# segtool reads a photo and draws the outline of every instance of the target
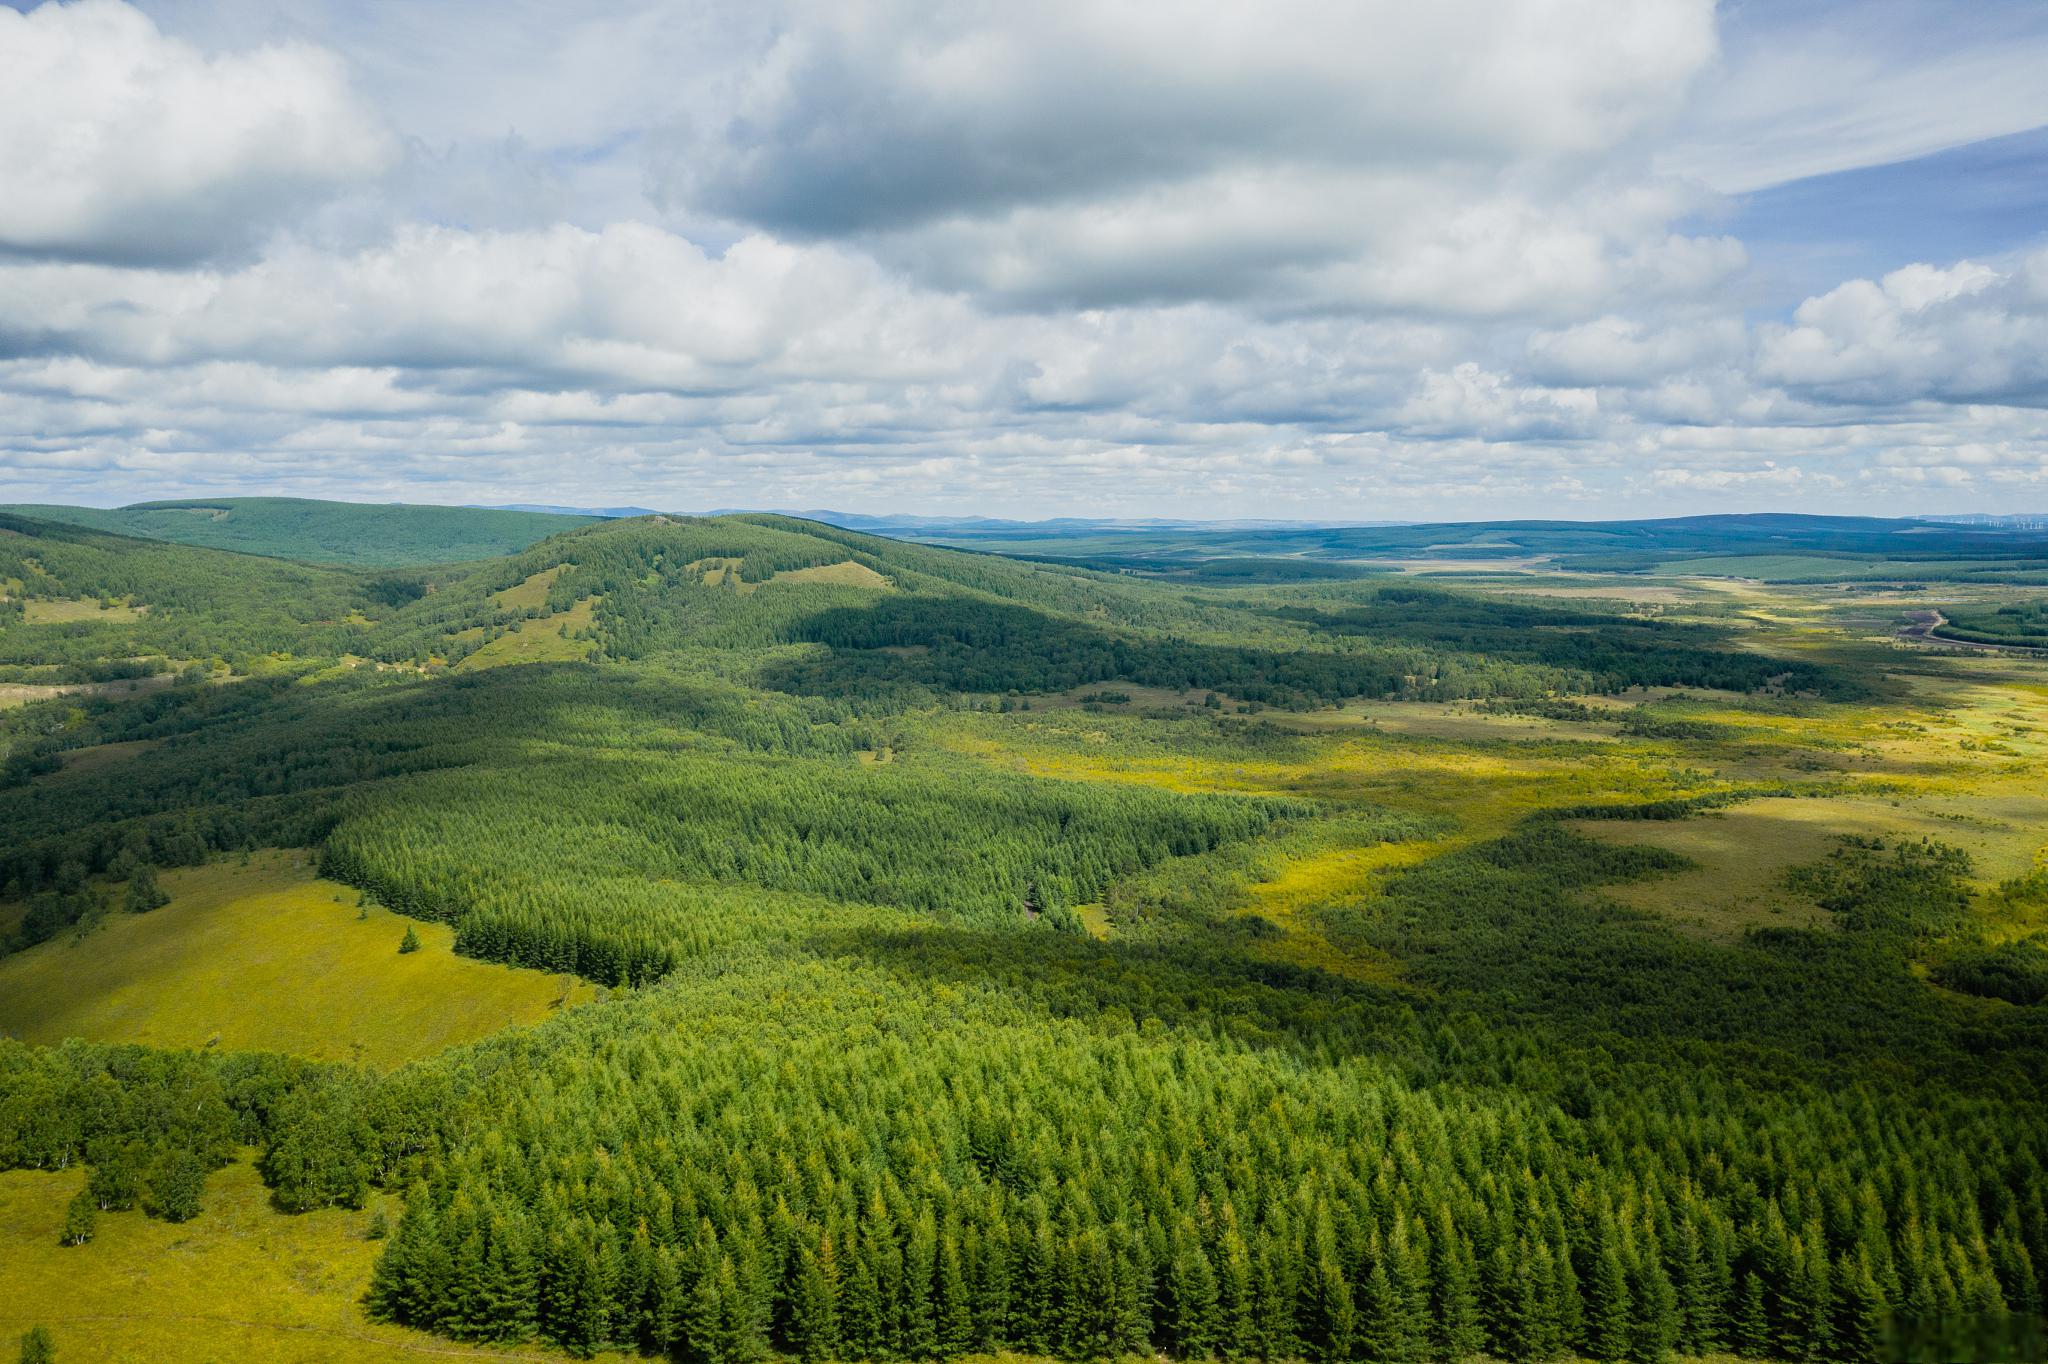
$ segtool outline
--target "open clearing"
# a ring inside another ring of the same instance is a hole
[[[1787,889],[1784,876],[1793,868],[1823,859],[1835,844],[1828,814],[1813,808],[1793,810],[1784,807],[1830,807],[1836,802],[1773,800],[1670,822],[1575,821],[1571,827],[1584,835],[1619,844],[1657,846],[1690,858],[1695,866],[1671,875],[1602,888],[1604,896],[1656,914],[1683,929],[1713,938],[1733,939],[1752,926],[1821,927],[1831,922],[1827,912]]]
[[[889,578],[855,561],[849,560],[838,563],[777,572],[770,579],[770,583],[818,583],[888,591],[894,585]]]
[[[569,610],[526,622],[483,645],[457,662],[454,670],[460,672],[519,663],[577,661],[588,657],[595,645],[586,636],[593,624],[597,598],[591,597],[576,602]]]
[[[455,956],[449,927],[406,920],[373,906],[360,921],[355,890],[313,877],[305,854],[272,852],[255,855],[245,867],[230,861],[160,876],[171,903],[142,916],[113,911],[99,928],[80,937],[73,931],[0,961],[0,1030],[39,1044],[71,1037],[170,1046],[282,1051],[389,1067],[516,1024],[544,1019],[564,996],[564,978]],[[396,949],[408,923],[418,932],[423,950],[401,956]],[[595,996],[596,988],[579,982],[567,992],[570,1005]]]
[[[1613,742],[1613,733],[1592,723],[1497,711],[1487,711],[1474,706],[1428,702],[1371,701],[1346,703],[1339,708],[1295,713],[1270,713],[1264,716],[1289,729],[1321,731],[1363,728],[1394,735],[1476,742],[1495,740],[1569,740],[1591,742]]]
[[[134,623],[146,609],[120,603],[105,605],[94,599],[30,599],[23,602],[25,624],[34,625],[87,622],[108,623]]]
[[[491,601],[502,610],[538,610],[545,607],[550,589],[556,578],[573,565],[565,562],[531,575],[518,584],[493,595]]]
[[[142,695],[168,687],[177,680],[173,673],[161,673],[143,677],[103,682],[48,684],[22,683],[0,683],[0,709],[23,705],[67,695],[85,695],[116,698]]]

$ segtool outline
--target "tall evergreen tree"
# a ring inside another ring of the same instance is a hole
[[[1603,1240],[1591,1262],[1591,1272],[1585,1288],[1587,1354],[1605,1364],[1628,1358],[1631,1342],[1631,1306],[1625,1271],[1610,1232]]]

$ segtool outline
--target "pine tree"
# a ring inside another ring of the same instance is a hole
[[[1166,1335],[1169,1348],[1184,1359],[1206,1356],[1216,1341],[1218,1292],[1214,1273],[1198,1242],[1189,1239],[1168,1263],[1164,1284],[1166,1300]]]
[[[1838,1263],[1833,1325],[1833,1355],[1844,1364],[1880,1364],[1884,1358],[1883,1301],[1866,1253],[1852,1262],[1845,1254]]]
[[[1334,1255],[1324,1253],[1303,1277],[1297,1322],[1302,1343],[1310,1358],[1321,1361],[1348,1360],[1358,1323],[1352,1292]],[[1381,1266],[1375,1265],[1375,1272],[1391,1303],[1392,1295]]]
[[[97,1207],[89,1188],[81,1188],[68,1203],[65,1222],[60,1237],[60,1244],[67,1246],[79,1246],[91,1241],[95,1233]]]
[[[1603,1243],[1591,1263],[1592,1272],[1585,1288],[1587,1352],[1592,1358],[1606,1364],[1627,1358],[1630,1346],[1630,1304],[1625,1271],[1610,1237],[1602,1236]]]
[[[56,1351],[53,1338],[47,1329],[39,1325],[30,1328],[20,1339],[19,1364],[53,1364],[56,1359]]]
[[[408,925],[399,945],[398,950],[400,954],[409,954],[419,951],[422,945],[413,926]]]
[[[1669,1355],[1677,1339],[1680,1323],[1676,1294],[1653,1244],[1639,1252],[1626,1278],[1631,1311],[1629,1357],[1636,1364],[1661,1364]]]
[[[1469,1247],[1445,1210],[1440,1217],[1438,1233],[1430,1244],[1434,1261],[1430,1277],[1430,1347],[1435,1357],[1454,1362],[1476,1354],[1485,1346],[1485,1334],[1480,1318],[1477,1270]]]
[[[1742,1276],[1733,1324],[1734,1343],[1738,1353],[1749,1358],[1763,1358],[1771,1351],[1771,1335],[1760,1277],[1753,1271],[1745,1271]]]
[[[974,1344],[975,1326],[972,1297],[968,1286],[961,1249],[956,1235],[949,1229],[940,1239],[934,1291],[939,1353],[941,1357],[953,1357],[971,1352]]]
[[[805,1248],[799,1251],[799,1266],[790,1299],[788,1342],[789,1350],[807,1364],[832,1358],[838,1344],[836,1288],[820,1256]],[[829,1252],[829,1236],[824,1244]]]

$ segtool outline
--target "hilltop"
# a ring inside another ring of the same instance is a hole
[[[0,507],[1,512],[139,537],[316,563],[394,566],[483,559],[513,552],[545,536],[597,519],[594,515],[508,509],[400,504],[363,504],[290,498],[251,497],[145,502],[114,509],[26,504]]]

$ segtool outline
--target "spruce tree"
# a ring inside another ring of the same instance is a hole
[[[47,1328],[38,1325],[30,1328],[20,1339],[19,1364],[53,1364],[57,1356],[53,1338]]]
[[[799,1268],[792,1288],[789,1310],[788,1344],[790,1351],[807,1364],[833,1358],[839,1340],[835,1286],[819,1256],[805,1247],[799,1251]]]
[[[1408,1358],[1408,1343],[1400,1318],[1400,1309],[1395,1288],[1387,1270],[1386,1256],[1378,1255],[1374,1259],[1357,1295],[1355,1340],[1358,1353],[1362,1358],[1373,1360],[1400,1361]]]
[[[848,1357],[860,1359],[878,1358],[885,1350],[887,1311],[891,1305],[883,1302],[867,1245],[864,1241],[851,1252],[841,1288],[838,1310],[840,1343]]]
[[[1611,1239],[1603,1237],[1603,1242],[1591,1264],[1591,1274],[1585,1288],[1587,1352],[1591,1358],[1607,1364],[1627,1358],[1631,1342],[1631,1311],[1625,1271]]]
[[[1832,1336],[1834,1357],[1844,1364],[1880,1364],[1885,1356],[1883,1321],[1883,1298],[1865,1254],[1852,1261],[1845,1255],[1838,1262]]]
[[[1749,1358],[1763,1358],[1771,1351],[1771,1335],[1761,1280],[1755,1271],[1745,1271],[1742,1276],[1733,1321],[1734,1344],[1738,1353]]]
[[[418,952],[421,948],[421,943],[413,926],[408,925],[397,950],[401,954],[408,954]]]
[[[1477,1271],[1470,1248],[1451,1221],[1448,1209],[1441,1215],[1438,1233],[1430,1245],[1435,1262],[1430,1275],[1429,1342],[1433,1356],[1455,1362],[1479,1353],[1486,1343],[1480,1315]]]
[[[1353,1294],[1333,1254],[1323,1254],[1303,1277],[1297,1319],[1300,1338],[1309,1358],[1320,1361],[1336,1361],[1350,1358],[1358,1320]],[[1391,1304],[1392,1290],[1380,1265],[1375,1265],[1376,1284],[1386,1290],[1386,1301]],[[1371,1356],[1371,1345],[1365,1344],[1367,1354]]]
[[[1636,1364],[1661,1364],[1669,1355],[1678,1337],[1680,1320],[1675,1292],[1653,1244],[1639,1252],[1626,1278],[1631,1311],[1629,1357]]]
[[[938,1353],[944,1358],[970,1353],[975,1343],[975,1317],[960,1244],[955,1234],[949,1229],[940,1238],[934,1293],[934,1309],[937,1317]]]
[[[1184,1358],[1196,1358],[1206,1355],[1215,1343],[1217,1332],[1218,1291],[1214,1273],[1198,1242],[1189,1240],[1170,1260],[1164,1277],[1167,1343],[1172,1352]]]

